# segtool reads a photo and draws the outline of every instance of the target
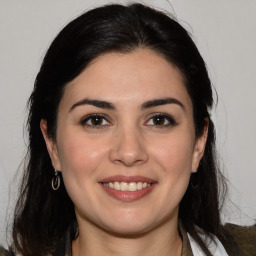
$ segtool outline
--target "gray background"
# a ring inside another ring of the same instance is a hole
[[[144,2],[164,9],[175,14],[178,19],[193,35],[195,41],[207,64],[212,81],[218,92],[219,100],[217,108],[213,109],[213,115],[216,125],[218,138],[217,143],[220,156],[220,162],[225,174],[229,180],[230,198],[233,203],[227,202],[223,215],[224,220],[240,224],[250,224],[256,217],[256,119],[255,113],[256,103],[256,5],[256,0],[192,0],[164,0],[160,1],[144,1]],[[18,168],[26,152],[26,133],[24,127],[27,113],[25,105],[32,89],[33,83],[44,54],[50,43],[59,30],[70,20],[89,8],[111,2],[100,0],[58,0],[47,0],[43,1],[35,0],[0,0],[0,126],[0,244],[5,244],[5,227],[11,220],[11,215],[17,191],[17,185],[22,169],[17,173]],[[113,1],[124,3],[129,1]]]

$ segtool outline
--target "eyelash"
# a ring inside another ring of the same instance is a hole
[[[101,129],[111,125],[111,123],[105,115],[99,114],[90,114],[82,119],[80,122],[81,125],[93,129]],[[178,123],[174,120],[174,118],[169,115],[161,113],[158,113],[153,115],[144,123],[148,126],[154,126],[154,128],[164,128],[172,126],[174,126]],[[154,124],[156,123],[150,124],[146,124],[148,123],[152,120],[153,122],[158,120],[155,119],[158,118],[165,119],[160,121],[164,121],[164,124]],[[100,120],[100,124],[94,124],[92,123],[93,119],[97,122],[96,119],[97,118],[99,122]],[[91,124],[88,124],[89,120]],[[104,122],[107,122],[107,124],[104,124]],[[168,122],[166,125],[166,121]],[[103,125],[102,123],[103,121]]]
[[[149,121],[154,119],[156,122],[156,118],[159,118],[164,119],[164,123],[167,121],[168,123],[166,124],[151,124],[147,126],[154,126],[156,128],[164,128],[172,126],[175,126],[177,123],[173,117],[169,115],[161,113],[157,113],[157,114],[152,115],[148,121],[146,123],[150,122]]]
[[[80,123],[81,123],[82,126],[85,126],[89,128],[96,129],[100,129],[105,127],[106,126],[110,126],[111,124],[107,119],[105,116],[106,115],[98,114],[91,114],[82,119]],[[109,124],[98,124],[100,125],[94,124],[93,126],[92,121],[92,120],[96,121],[96,117],[97,118],[100,120],[104,122],[104,121],[108,123]],[[88,124],[89,120],[91,123],[92,124]]]

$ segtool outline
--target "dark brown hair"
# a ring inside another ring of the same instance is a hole
[[[186,230],[199,244],[207,255],[211,255],[206,245],[201,239],[196,229],[198,226],[205,234],[220,236],[220,212],[221,204],[219,200],[221,190],[225,195],[225,182],[216,165],[214,125],[211,120],[209,112],[213,104],[212,87],[204,61],[189,34],[174,18],[159,11],[140,4],[133,4],[128,6],[118,5],[108,5],[88,11],[69,23],[57,36],[52,43],[46,54],[35,82],[34,89],[29,100],[29,114],[27,125],[29,136],[28,159],[20,189],[20,196],[16,206],[13,227],[13,249],[26,256],[53,255],[56,251],[63,235],[71,224],[76,222],[73,203],[69,197],[63,184],[58,191],[53,191],[51,187],[51,180],[53,176],[53,169],[40,128],[40,119],[46,119],[48,127],[48,135],[55,140],[58,108],[65,86],[82,72],[92,60],[106,52],[119,52],[126,53],[131,52],[140,47],[148,48],[160,54],[179,69],[184,78],[185,85],[193,104],[193,111],[196,136],[201,136],[205,125],[205,120],[209,119],[209,129],[205,152],[197,173],[192,175],[193,183],[196,182],[196,188],[191,182],[180,204],[179,216]],[[71,239],[75,238],[75,230],[70,230]]]

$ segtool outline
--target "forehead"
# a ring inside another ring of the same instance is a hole
[[[89,98],[106,100],[118,104],[129,104],[129,102],[133,105],[148,100],[156,98],[174,97],[183,102],[184,105],[191,105],[190,98],[184,84],[182,75],[178,69],[159,54],[149,49],[138,49],[130,53],[117,53],[113,52],[102,55],[97,58],[77,77],[71,82],[67,86],[62,100],[65,101],[65,105],[69,105],[75,101],[78,101],[84,98]]]

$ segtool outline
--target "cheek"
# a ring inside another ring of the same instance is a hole
[[[105,155],[106,149],[102,146],[102,142],[100,145],[93,140],[84,137],[83,134],[74,134],[74,136],[67,137],[63,136],[64,140],[62,139],[58,149],[60,161],[61,166],[64,180],[68,187],[69,183],[75,182],[77,186],[78,185],[82,186],[87,181],[89,176],[91,180],[95,178],[95,171],[100,164],[103,160]]]
[[[83,133],[74,132],[71,134],[70,132],[69,136],[62,136],[62,139],[59,144],[59,154],[60,162],[62,169],[62,175],[64,184],[69,195],[75,206],[79,209],[85,209],[81,212],[90,212],[90,207],[86,208],[89,206],[95,205],[93,195],[95,195],[95,184],[97,183],[98,173],[99,168],[100,170],[100,165],[105,163],[106,150],[107,146],[106,144],[103,144],[87,137],[85,137]]]
[[[165,139],[156,143],[152,149],[152,155],[154,155],[156,161],[165,171],[167,175],[177,175],[177,176],[181,175],[185,172],[190,174],[192,166],[193,152],[193,141],[191,136],[186,135],[182,134],[178,134],[170,138]]]
[[[160,182],[164,189],[162,191],[162,204],[166,205],[166,212],[170,211],[174,207],[178,206],[184,195],[187,189],[190,178],[192,168],[193,150],[193,138],[187,135],[181,134],[180,136],[178,135],[163,141],[155,144],[154,151],[153,156],[154,154],[155,163],[159,166],[162,171],[162,174]]]

